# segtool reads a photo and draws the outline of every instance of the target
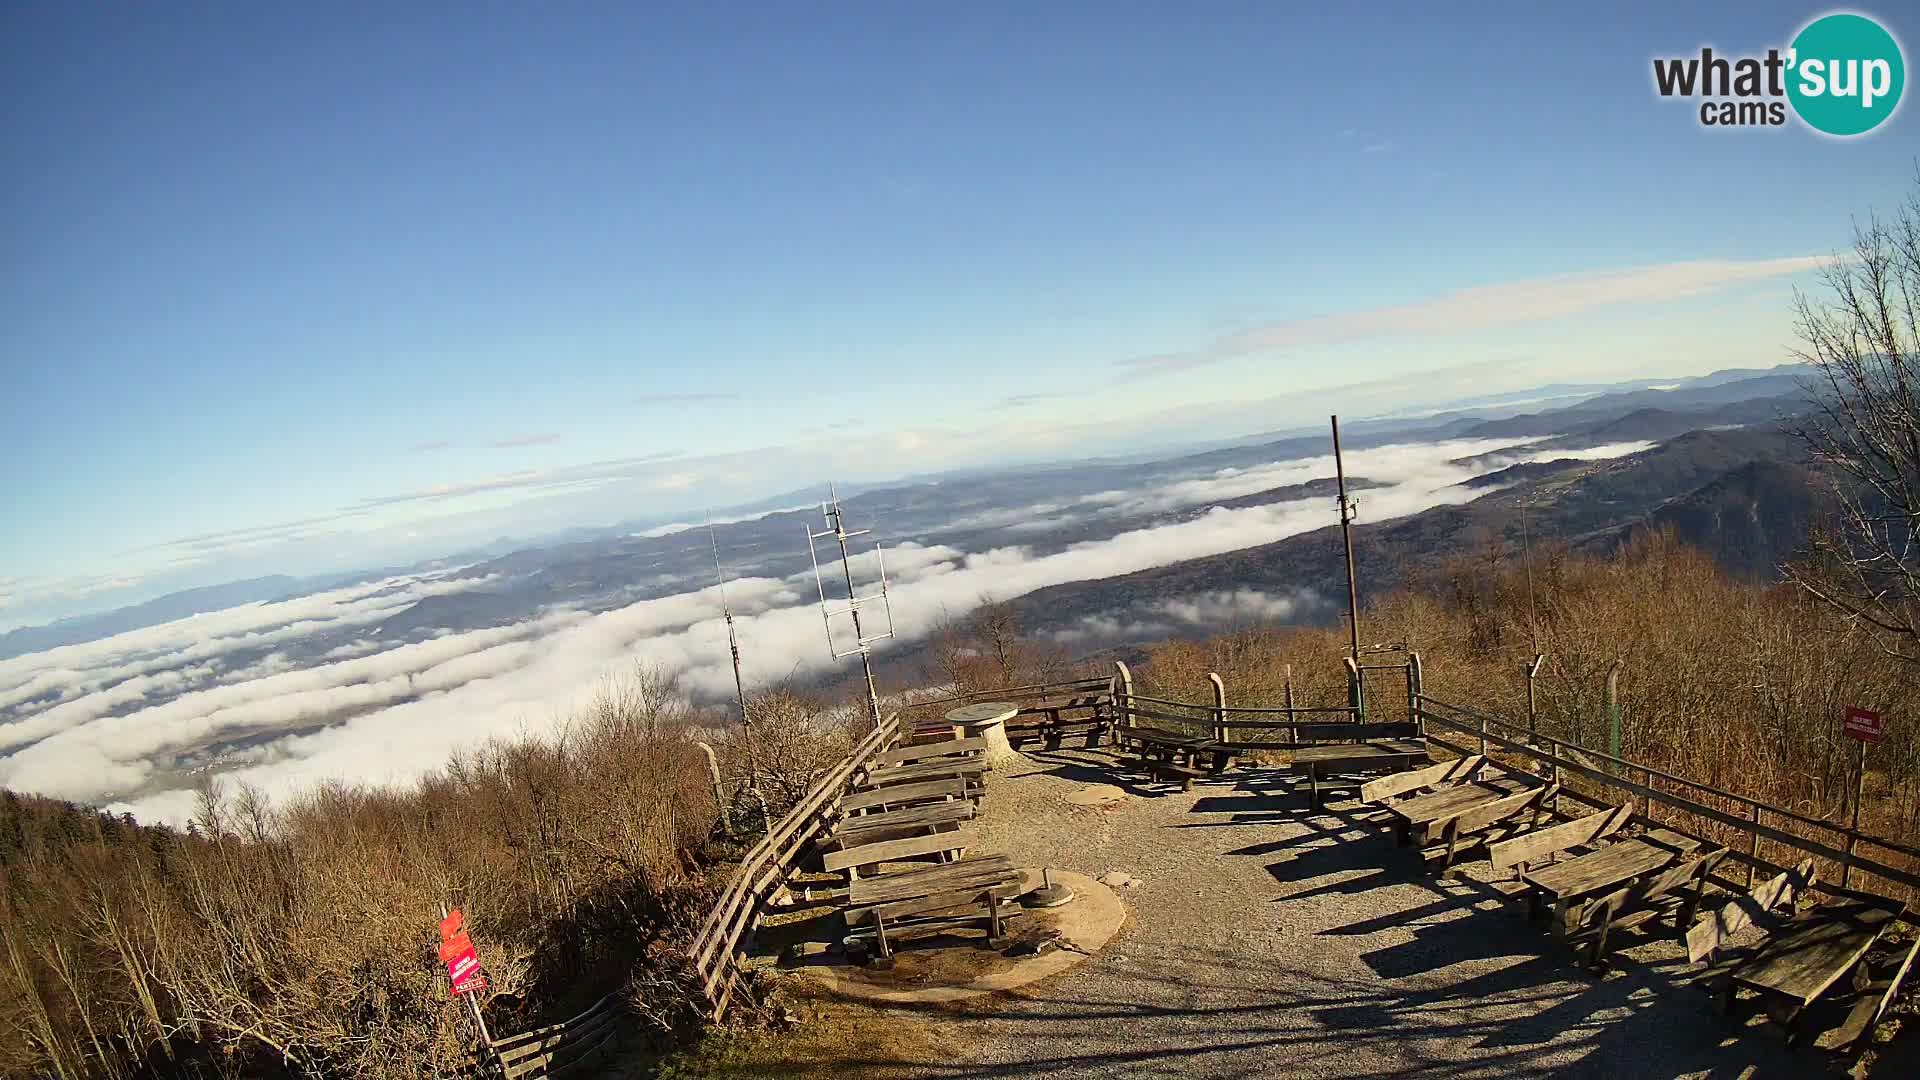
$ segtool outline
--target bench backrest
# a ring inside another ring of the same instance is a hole
[[[968,783],[965,777],[946,778],[856,791],[844,796],[839,805],[843,812],[870,808],[877,806],[901,807],[918,803],[966,796]]]
[[[954,831],[886,841],[828,853],[822,858],[825,871],[833,872],[850,868],[953,851],[963,851],[978,844],[978,834],[968,828]]]

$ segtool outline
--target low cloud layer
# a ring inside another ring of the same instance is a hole
[[[192,805],[184,771],[209,766],[277,793],[333,777],[370,781],[404,780],[439,765],[450,751],[495,736],[554,728],[588,697],[601,679],[640,661],[677,674],[692,692],[717,697],[731,693],[732,677],[717,588],[704,588],[595,614],[558,607],[520,623],[394,645],[353,638],[332,649],[317,664],[296,668],[271,651],[244,670],[223,667],[225,655],[324,631],[352,638],[355,627],[376,625],[428,595],[475,587],[480,581],[442,577],[392,580],[274,604],[251,605],[0,664],[0,706],[11,720],[0,728],[0,785],[115,805],[149,817],[179,820]],[[1106,493],[1078,505],[1091,512],[1173,513],[1174,519],[1042,554],[1018,541],[970,552],[943,545],[899,544],[885,552],[895,628],[901,639],[923,638],[946,613],[966,612],[986,594],[1005,599],[1062,583],[1103,578],[1272,542],[1331,523],[1329,500],[1311,499],[1228,509],[1212,503],[1326,475],[1330,461],[1305,459],[1182,479],[1143,491]],[[784,579],[748,576],[728,584],[749,681],[761,684],[832,669],[811,573]],[[1566,455],[1511,442],[1461,441],[1357,450],[1349,468],[1385,485],[1365,492],[1362,518],[1377,521],[1484,494],[1460,483],[1487,470],[1488,453],[1524,460]],[[1069,628],[1088,637],[1149,626],[1192,627],[1289,618],[1317,600],[1305,582],[1294,595],[1225,590],[1156,603],[1138,612],[1113,612],[1111,625]],[[867,553],[856,558],[856,579],[870,582],[878,568]],[[162,691],[177,696],[143,705]]]

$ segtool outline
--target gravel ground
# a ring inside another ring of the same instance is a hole
[[[992,778],[980,827],[988,850],[1004,851],[1019,864],[1052,864],[1096,876],[1117,868],[1143,881],[1122,891],[1130,922],[1099,956],[1061,976],[970,1010],[887,1014],[906,1042],[911,1027],[935,1032],[937,1066],[924,1054],[846,1053],[843,1070],[885,1076],[1477,1077],[1560,1076],[1821,1076],[1838,1072],[1830,1054],[1786,1050],[1777,1031],[1756,1026],[1738,1036],[1712,1013],[1683,956],[1670,942],[1630,936],[1606,980],[1587,975],[1488,878],[1484,860],[1458,880],[1431,878],[1350,800],[1316,813],[1270,774],[1232,774],[1187,793],[1126,778],[1100,752],[1070,751],[1027,754],[1026,764]],[[1063,797],[1091,783],[1116,783],[1131,794],[1113,810],[1074,806]]]

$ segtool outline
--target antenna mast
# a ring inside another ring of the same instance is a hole
[[[721,562],[716,533],[709,513],[707,522],[714,558],[724,619],[727,629],[733,672],[735,677],[737,700],[743,727],[750,728],[751,724],[744,687],[741,656],[735,625],[726,593],[727,580]]]
[[[876,729],[882,722],[870,655],[872,643],[894,637],[882,548],[876,541],[874,547],[879,585],[878,591],[860,597],[856,592],[848,543],[849,539],[868,534],[871,530],[847,531],[835,488],[830,484],[829,499],[821,504],[827,528],[819,532],[808,530],[808,546],[813,563],[830,654],[836,659],[858,654],[863,665],[870,715]],[[837,542],[847,597],[844,606],[835,607],[830,604],[825,587],[825,575],[817,552],[816,541],[832,536]],[[876,601],[880,602],[887,629],[868,635],[863,627],[860,608]],[[845,615],[851,620],[855,645],[843,651],[834,641],[833,619]]]
[[[1357,505],[1347,496],[1337,414],[1331,417],[1333,446],[1336,468],[1340,517],[1344,545],[1349,603],[1350,646],[1354,664],[1359,664],[1360,656],[1357,604],[1357,589],[1351,528],[1351,522],[1357,511]]]

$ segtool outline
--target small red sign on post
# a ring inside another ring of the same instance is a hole
[[[1849,706],[1845,710],[1845,718],[1842,731],[1847,735],[1865,742],[1877,743],[1883,740],[1885,732],[1884,718],[1879,713],[1862,708]]]
[[[439,925],[442,941],[438,956],[447,966],[451,982],[451,992],[455,995],[483,990],[487,984],[470,937],[463,931],[463,915],[455,908]]]

